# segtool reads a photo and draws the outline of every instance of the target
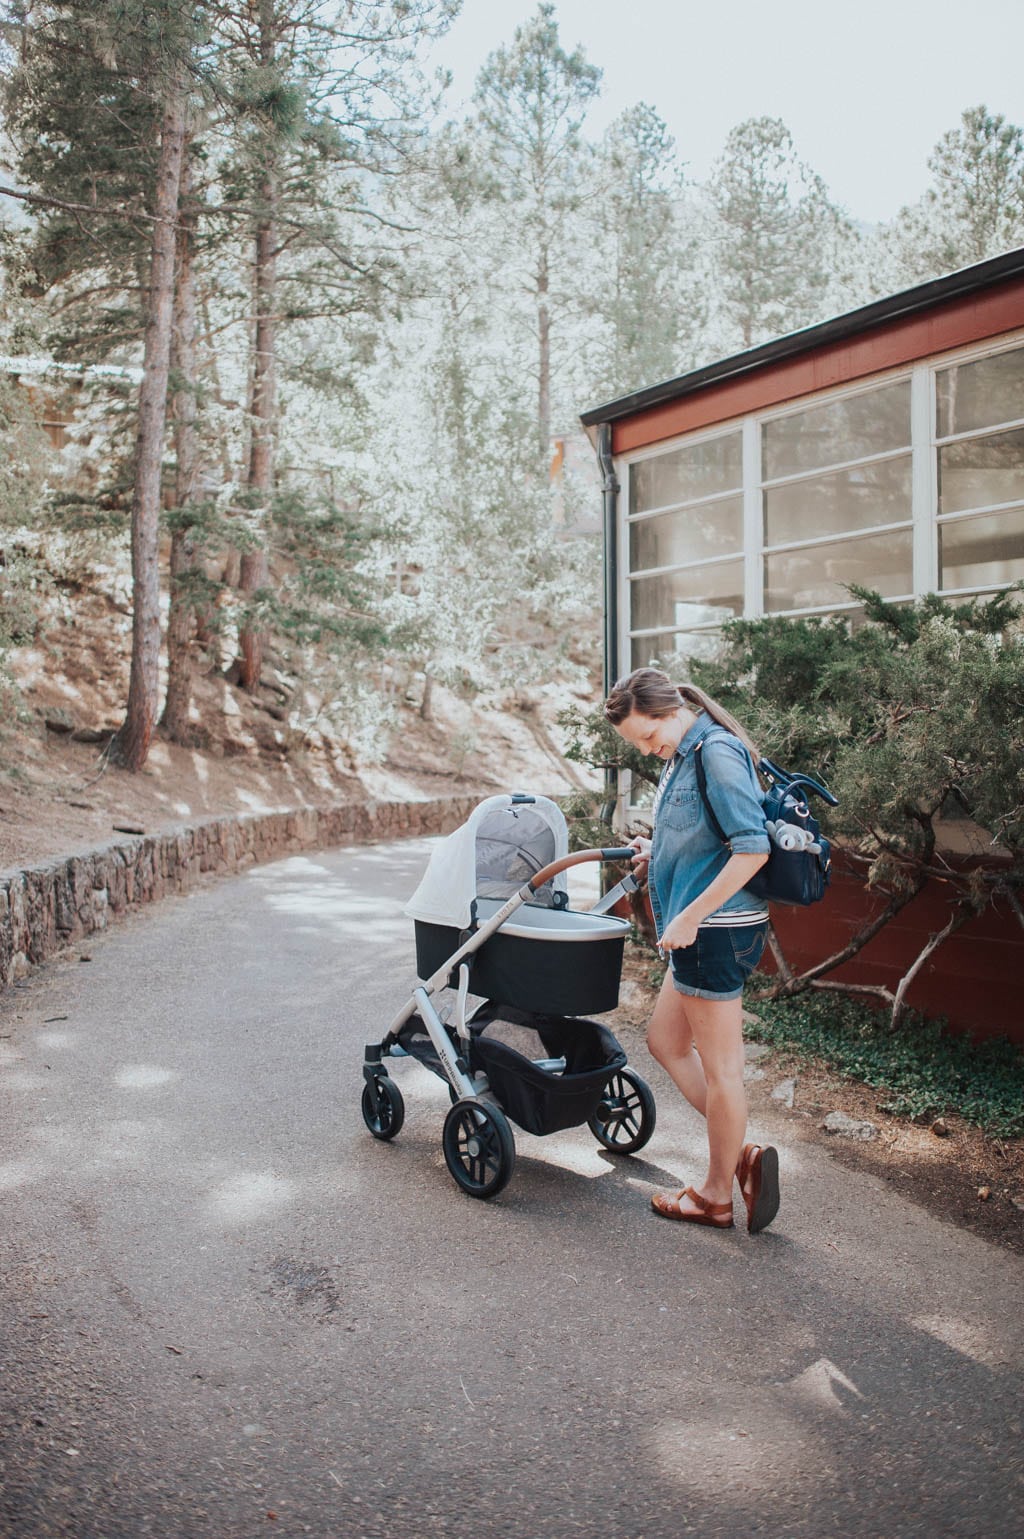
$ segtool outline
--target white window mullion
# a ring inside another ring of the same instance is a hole
[[[620,516],[617,521],[617,590],[619,669],[620,677],[632,671],[631,643],[630,636],[632,617],[631,610],[632,596],[630,578],[630,527],[628,522]],[[630,507],[630,477],[633,469],[630,463],[620,459],[613,461],[615,474],[620,486],[620,506]]]
[[[914,528],[913,553],[913,591],[916,598],[938,589],[938,544],[936,518],[937,511],[934,372],[928,364],[920,364],[913,370],[911,384],[912,492],[912,516]]]
[[[761,430],[759,418],[746,417],[742,426],[744,589],[744,617],[759,618],[764,612],[763,549],[763,524],[761,474]]]

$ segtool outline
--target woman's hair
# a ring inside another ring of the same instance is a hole
[[[751,753],[757,764],[760,754],[745,731],[729,712],[694,684],[674,684],[666,673],[657,668],[641,667],[615,683],[604,705],[604,716],[616,728],[633,713],[655,718],[670,716],[683,704],[697,712],[705,711],[720,725],[740,739]]]

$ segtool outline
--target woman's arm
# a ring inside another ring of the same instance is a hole
[[[709,885],[666,925],[660,940],[660,946],[664,950],[689,947],[695,941],[699,924],[748,883],[769,857],[767,852],[734,853]]]

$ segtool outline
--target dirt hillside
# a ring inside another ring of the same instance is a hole
[[[218,672],[199,674],[195,681],[196,747],[180,748],[158,733],[143,771],[132,774],[108,764],[104,749],[122,719],[128,686],[126,616],[100,593],[76,594],[73,610],[50,616],[37,642],[10,657],[21,700],[17,717],[0,728],[0,871],[105,844],[122,825],[147,831],[216,814],[328,803],[351,798],[399,799],[523,789],[558,795],[586,783],[581,771],[563,759],[557,713],[569,703],[593,696],[587,686],[553,682],[528,692],[467,698],[436,685],[432,691],[429,720],[423,719],[415,692],[391,702],[397,718],[382,755],[361,754],[310,713],[285,708],[279,674],[269,667],[266,685],[252,698]]]

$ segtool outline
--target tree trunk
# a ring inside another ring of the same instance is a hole
[[[174,286],[175,227],[185,139],[185,90],[180,70],[169,86],[163,114],[157,175],[152,255],[148,287],[143,379],[140,389],[131,520],[133,591],[133,636],[128,700],[125,719],[112,744],[110,757],[132,771],[139,771],[146,761],[155,726],[159,699],[160,620],[159,611],[159,522],[161,495],[161,466],[165,433]]]
[[[274,457],[276,377],[275,363],[276,327],[274,315],[276,264],[276,220],[267,217],[258,227],[256,239],[256,327],[251,408],[251,434],[247,485],[257,507],[266,509],[274,487]],[[258,623],[250,620],[243,627],[240,638],[240,682],[250,693],[258,687],[262,666],[264,637]],[[242,593],[253,594],[267,585],[268,563],[265,548],[261,545],[242,551],[240,585]],[[264,182],[263,196],[269,206],[273,206],[276,190],[273,177],[268,175]]]
[[[419,714],[422,720],[429,722],[433,722],[432,705],[432,700],[434,680],[429,671],[425,671],[423,690]]]
[[[250,417],[251,423],[247,484],[252,506],[266,514],[274,489],[276,409],[276,286],[278,181],[276,169],[271,159],[265,168],[260,191],[261,214],[255,233],[255,330]],[[254,692],[259,684],[263,661],[264,635],[257,621],[251,618],[244,623],[240,636],[239,682],[248,692]],[[254,594],[267,585],[268,561],[265,547],[261,543],[241,553],[240,589],[245,594]],[[261,64],[272,69],[276,56],[273,6],[270,0],[260,0],[260,42]]]
[[[538,331],[539,355],[538,396],[538,438],[542,462],[546,467],[550,448],[551,426],[551,407],[550,403],[551,371],[549,290],[549,271],[548,252],[545,245],[539,254],[537,276]]]
[[[195,233],[195,211],[187,206],[191,191],[191,172],[186,156],[181,176],[181,213],[177,243],[178,255],[172,348],[176,385],[172,403],[176,468],[175,497],[177,520],[172,534],[170,560],[170,602],[167,637],[168,682],[162,723],[171,741],[187,745],[191,740],[192,668],[190,650],[193,625],[193,608],[187,581],[196,563],[194,529],[181,515],[198,499],[201,466],[198,447],[196,389],[196,299],[192,262]]]

